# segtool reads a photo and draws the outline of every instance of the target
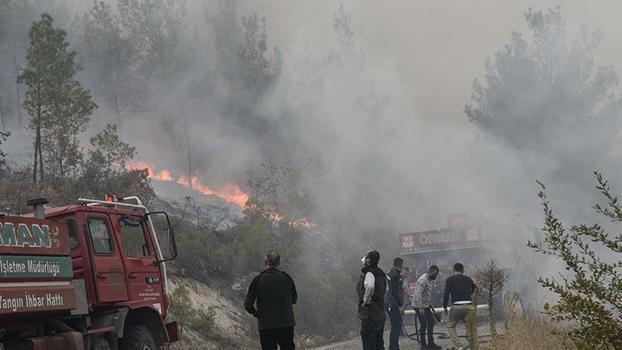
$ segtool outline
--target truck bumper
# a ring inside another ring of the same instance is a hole
[[[167,341],[170,342],[175,342],[180,340],[182,335],[181,329],[179,325],[176,321],[171,322],[165,325],[167,333],[168,338]]]

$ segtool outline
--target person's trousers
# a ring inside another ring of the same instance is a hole
[[[423,347],[429,345],[434,342],[433,337],[434,319],[431,308],[415,308],[416,312],[420,325],[419,330],[419,335],[420,343]],[[427,339],[425,338],[427,334]]]
[[[457,323],[461,321],[465,324],[468,336],[472,336],[471,331],[470,325],[470,321],[471,317],[469,317],[471,313],[475,312],[474,306],[470,305],[452,305],[448,317],[448,324],[447,322],[448,331],[454,347],[457,348],[461,347],[460,342],[457,335],[456,328]]]
[[[275,328],[263,330],[259,330],[260,336],[260,341],[262,350],[277,350],[277,344],[280,350],[295,350],[294,335],[294,327],[282,327],[280,328]]]
[[[398,307],[389,307],[388,312],[390,319],[391,325],[389,341],[389,350],[399,350],[399,338],[402,331],[402,327],[403,323],[402,315]]]
[[[360,332],[363,346],[363,350],[384,350],[384,342],[383,338],[384,334],[384,321],[379,321],[368,318],[361,321],[361,330]]]

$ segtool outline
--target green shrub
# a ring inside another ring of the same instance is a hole
[[[611,237],[604,227],[598,224],[588,225],[572,225],[568,231],[561,222],[553,213],[545,192],[545,187],[541,183],[542,189],[539,193],[545,214],[545,222],[544,226],[545,238],[542,244],[529,243],[529,246],[542,253],[560,259],[563,263],[566,271],[558,276],[538,279],[541,285],[557,295],[557,302],[553,305],[545,305],[545,311],[556,321],[573,326],[568,335],[580,348],[599,349],[622,349],[622,235]],[[622,223],[622,207],[617,197],[612,194],[607,182],[600,173],[595,172],[597,187],[607,202],[607,206],[594,205],[594,209],[608,221],[615,224]]]
[[[189,291],[185,286],[180,285],[172,292],[172,300],[170,310],[170,315],[179,322],[182,327],[187,325],[199,332],[210,337],[215,337],[215,312],[210,309],[195,309],[192,304]]]
[[[174,319],[182,326],[190,322],[194,315],[194,311],[191,300],[189,294],[189,290],[185,286],[181,285],[175,288],[171,296],[172,298],[170,307],[169,312]]]

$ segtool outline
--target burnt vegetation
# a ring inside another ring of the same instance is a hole
[[[510,278],[509,274],[503,269],[495,259],[491,259],[474,273],[473,278],[478,288],[478,293],[487,303],[489,308],[488,308],[490,327],[490,332],[493,337],[497,336],[496,323],[497,318],[496,311],[498,295],[502,292],[505,285]]]

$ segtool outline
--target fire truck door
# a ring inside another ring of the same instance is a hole
[[[149,230],[146,227],[146,221],[126,216],[121,216],[118,221],[119,229],[127,272],[129,292],[132,300],[144,300],[151,304],[162,313],[163,292],[160,271],[156,264],[156,255],[148,235]]]
[[[87,223],[93,259],[93,267],[98,298],[100,303],[123,301],[128,299],[125,271],[121,255],[107,215],[91,215],[87,217]]]

